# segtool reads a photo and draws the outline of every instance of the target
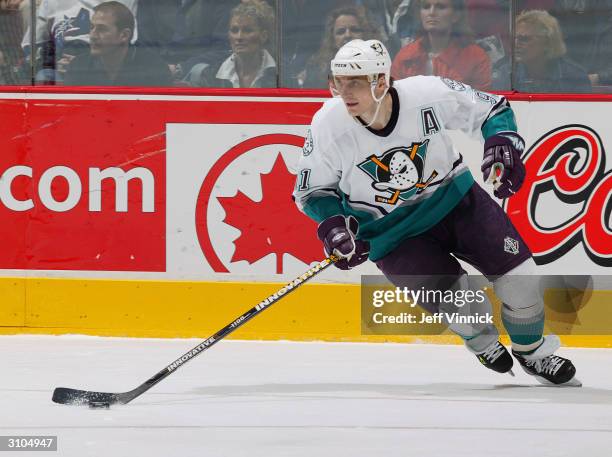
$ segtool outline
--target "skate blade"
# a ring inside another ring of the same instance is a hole
[[[534,376],[539,382],[545,386],[550,387],[582,387],[582,382],[578,379],[575,377],[564,383],[560,384],[555,384],[549,381],[542,377],[534,375]]]
[[[571,387],[582,387],[582,382],[578,379],[575,377],[573,378],[567,382],[561,385],[563,388],[564,386]]]

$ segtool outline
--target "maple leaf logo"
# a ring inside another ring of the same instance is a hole
[[[234,241],[235,249],[231,262],[245,260],[251,264],[272,253],[276,254],[276,272],[280,274],[283,270],[282,260],[284,254],[289,254],[307,264],[317,261],[322,254],[322,246],[316,235],[316,223],[300,212],[290,197],[295,183],[295,175],[289,172],[281,154],[278,153],[271,171],[261,175],[262,197],[260,202],[253,201],[239,190],[234,197],[216,197],[226,213],[224,222],[240,230],[242,234]]]

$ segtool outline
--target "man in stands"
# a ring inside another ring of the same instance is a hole
[[[171,84],[171,75],[167,64],[157,55],[145,49],[136,47],[130,45],[135,27],[135,21],[132,12],[122,3],[115,1],[110,1],[101,4],[94,8],[94,13],[91,19],[90,44],[90,51],[74,58],[67,70],[65,80],[65,85],[120,86],[167,86]]]

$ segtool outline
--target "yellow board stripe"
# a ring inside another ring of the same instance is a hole
[[[25,325],[26,305],[26,280],[22,278],[0,278],[0,330],[4,326],[10,326],[21,327]]]
[[[0,334],[30,333],[43,334],[60,334],[71,333],[107,336],[193,338],[204,338],[211,335],[282,286],[278,283],[211,282],[28,278],[0,278],[0,291],[4,300],[0,309]],[[461,339],[448,333],[430,336],[400,335],[361,335],[360,286],[352,284],[306,284],[293,294],[289,295],[231,335],[236,339],[316,341],[391,342],[427,342],[447,344],[459,344]],[[570,335],[561,337],[564,344],[572,346],[595,347],[612,347],[612,335]],[[591,308],[587,306],[578,314],[582,321],[601,317],[599,306]],[[598,301],[608,303],[612,297],[611,291],[597,291],[602,294]]]

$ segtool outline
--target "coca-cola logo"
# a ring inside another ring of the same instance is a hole
[[[567,125],[546,133],[532,146],[524,156],[527,178],[521,190],[505,203],[505,209],[525,241],[531,249],[538,264],[550,263],[564,255],[579,243],[583,245],[586,253],[593,262],[603,266],[612,266],[612,231],[611,227],[612,195],[612,170],[606,171],[606,156],[604,146],[597,132],[585,125]]]

